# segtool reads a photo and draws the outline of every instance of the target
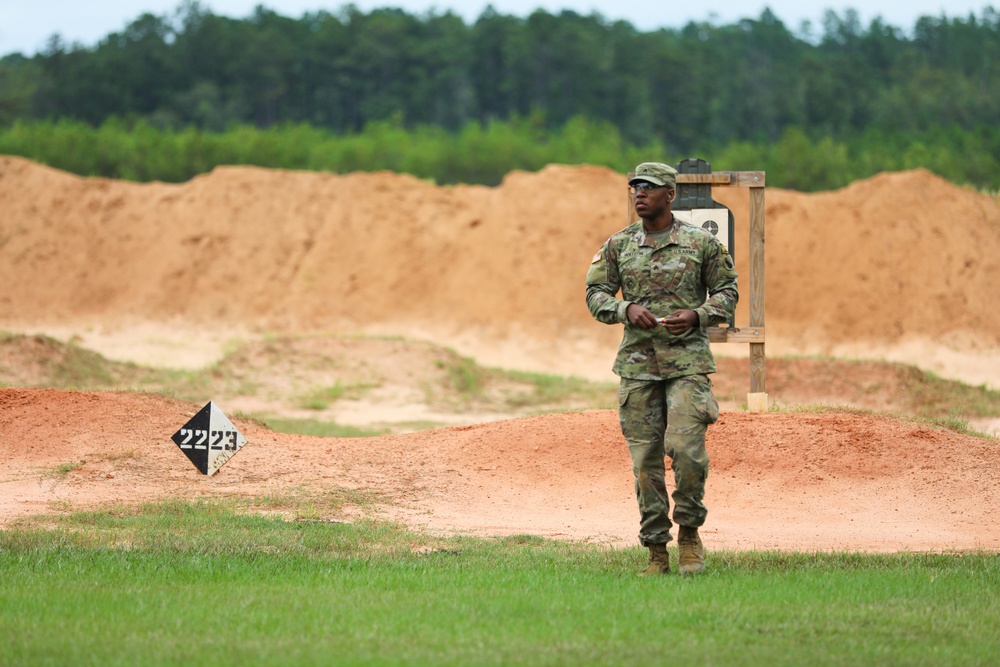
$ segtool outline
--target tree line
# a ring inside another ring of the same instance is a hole
[[[275,125],[265,129],[242,124],[221,132],[204,132],[193,127],[176,130],[155,126],[141,119],[131,124],[114,118],[95,128],[79,121],[18,121],[8,128],[0,128],[0,154],[20,155],[76,174],[142,181],[182,182],[221,165],[253,165],[270,168],[320,170],[338,173],[385,170],[407,173],[441,184],[468,183],[496,185],[513,169],[536,171],[549,163],[601,165],[622,172],[653,157],[675,163],[688,156],[708,159],[716,170],[766,170],[768,185],[804,191],[831,190],[884,171],[926,168],[954,182],[1000,191],[1000,126],[969,131],[953,127],[934,130],[915,138],[877,136],[868,132],[850,141],[808,137],[800,128],[788,128],[776,141],[732,142],[715,150],[678,154],[656,139],[642,143],[627,143],[612,124],[575,117],[557,129],[545,129],[537,117],[479,124],[473,121],[455,133],[430,124],[408,129],[397,119],[371,122],[359,133],[342,134],[305,124]]]
[[[304,149],[285,148],[277,166],[341,169],[383,158],[374,168],[394,168],[408,160],[419,174],[442,182],[496,180],[495,167],[477,168],[461,150],[477,141],[492,146],[491,163],[508,154],[508,168],[533,168],[535,160],[604,162],[644,154],[710,157],[717,168],[750,169],[781,159],[769,172],[769,184],[805,189],[828,187],[836,175],[924,163],[951,179],[996,189],[1000,146],[1000,14],[990,7],[964,18],[920,17],[909,34],[878,19],[863,27],[855,11],[827,12],[818,35],[806,24],[793,33],[771,11],[727,26],[695,21],[681,28],[641,32],[626,22],[566,11],[554,15],[539,9],[523,19],[487,9],[470,25],[452,13],[413,16],[399,9],[319,11],[291,19],[259,5],[245,20],[214,15],[194,0],[186,0],[169,16],[146,14],[92,46],[68,45],[56,36],[37,55],[11,54],[0,59],[0,148],[36,158],[69,149],[42,146],[51,132],[76,132],[82,141],[137,131],[133,144],[161,135],[177,154],[201,155],[174,166],[172,180],[184,177],[199,161],[211,166],[231,137],[255,135],[255,146],[307,136],[330,151],[329,161],[315,154],[288,165],[283,161]],[[402,158],[408,147],[383,145],[388,134],[422,146],[435,156]],[[150,169],[125,165],[125,157],[99,174],[141,178]],[[512,146],[505,150],[490,143],[503,134]]]

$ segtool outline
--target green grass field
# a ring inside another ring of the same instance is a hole
[[[105,510],[22,519],[0,531],[0,665],[602,665],[729,666],[1000,665],[1000,555],[988,553],[897,554],[714,552],[710,541],[706,573],[697,577],[638,578],[646,551],[520,536],[497,539],[428,536],[378,519],[374,506],[393,503],[360,491],[333,488],[321,495],[299,489],[283,497],[108,506]],[[614,388],[531,374],[499,374],[454,355],[437,394],[497,401],[506,408],[598,402]],[[53,352],[46,386],[139,386],[183,396],[200,391],[186,373],[157,371],[107,361],[92,353],[41,338],[33,342]],[[969,400],[922,381],[912,413],[941,417],[934,405],[966,405]],[[321,435],[367,435],[317,420],[267,420],[277,429]],[[342,391],[327,384],[302,398],[311,406],[339,399]],[[984,388],[968,388],[971,396],[996,413],[995,397]],[[509,395],[482,391],[490,382],[510,384],[518,389]],[[63,477],[83,463],[69,462],[45,474]],[[224,369],[210,376],[222,387],[231,380]],[[965,431],[968,421],[954,416],[946,426]],[[0,332],[0,344],[25,342]]]
[[[294,499],[276,499],[265,505],[242,502],[173,502],[24,520],[0,533],[0,665],[928,665],[996,665],[1000,659],[1000,557],[992,554],[799,554],[752,552],[710,552],[705,575],[637,578],[646,551],[517,536],[499,539],[429,536],[369,518],[344,524],[328,520],[330,506],[296,506]]]

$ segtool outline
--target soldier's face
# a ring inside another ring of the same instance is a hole
[[[653,188],[636,189],[634,195],[634,207],[636,212],[641,218],[648,219],[656,218],[667,210],[674,196],[675,190],[667,187],[657,187]]]

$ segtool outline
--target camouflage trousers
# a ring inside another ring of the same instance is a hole
[[[708,425],[717,421],[719,410],[710,379],[705,375],[690,375],[667,380],[650,381],[622,378],[619,389],[619,415],[622,432],[628,444],[635,478],[635,490],[640,513],[640,541],[643,546],[669,542],[672,523],[669,516],[669,503],[665,480],[665,456],[670,458],[675,481],[673,521],[680,525],[698,527],[704,523],[707,513],[703,500],[709,462],[705,439]]]

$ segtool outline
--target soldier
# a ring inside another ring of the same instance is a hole
[[[649,563],[641,575],[669,573],[667,546],[672,526],[665,482],[665,457],[670,457],[675,480],[673,519],[678,525],[679,571],[686,575],[704,570],[704,549],[698,531],[708,513],[703,501],[709,461],[705,443],[706,427],[718,419],[718,406],[708,374],[716,371],[706,328],[730,320],[738,300],[737,273],[725,246],[708,231],[678,221],[670,211],[676,188],[676,170],[665,163],[646,162],[638,165],[629,183],[634,193],[634,208],[641,220],[612,235],[595,255],[587,275],[587,306],[595,319],[606,324],[624,324],[624,334],[612,370],[621,377],[618,395],[620,424],[632,458],[640,520],[639,540],[650,552]]]

